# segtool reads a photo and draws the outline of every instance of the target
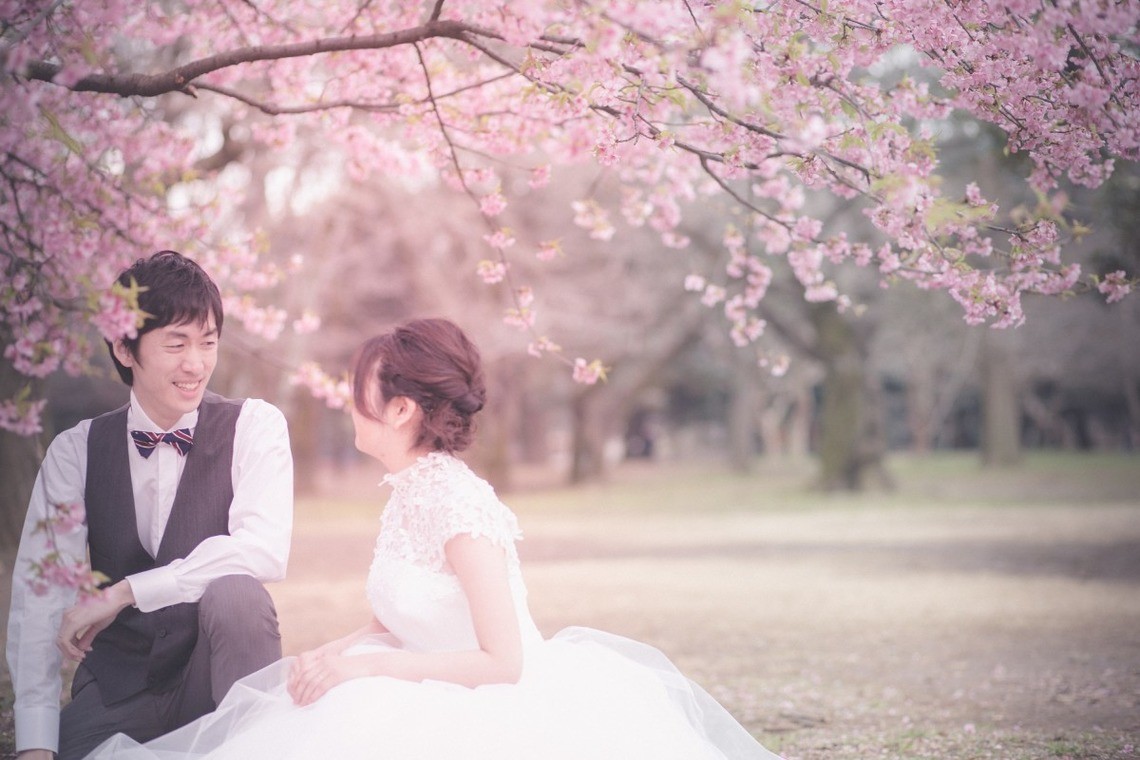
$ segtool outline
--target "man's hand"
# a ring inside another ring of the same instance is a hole
[[[17,760],[53,760],[55,755],[52,751],[45,749],[30,749],[19,752],[16,756]]]
[[[129,583],[124,580],[106,589],[97,597],[85,600],[67,610],[63,616],[57,646],[66,658],[78,662],[83,660],[97,634],[112,623],[121,610],[134,603],[134,595]]]

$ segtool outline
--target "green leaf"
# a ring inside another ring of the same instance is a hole
[[[60,123],[57,117],[48,108],[40,107],[40,112],[48,122],[51,128],[49,132],[49,136],[65,145],[71,152],[78,156],[83,156],[83,147],[81,143],[67,133]]]

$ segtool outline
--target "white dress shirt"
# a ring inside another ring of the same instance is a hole
[[[210,536],[184,558],[127,578],[139,609],[147,613],[173,604],[198,601],[211,581],[230,574],[247,574],[265,583],[284,579],[290,544],[293,509],[293,472],[286,420],[277,408],[259,399],[245,400],[236,423],[231,473],[234,495],[229,512],[229,535]],[[13,574],[12,599],[8,626],[7,657],[15,694],[16,751],[34,748],[58,749],[62,656],[55,643],[64,611],[75,603],[75,591],[54,586],[44,597],[33,594],[27,580],[31,577],[28,562],[43,558],[48,550],[45,535],[33,532],[53,504],[83,502],[87,472],[87,438],[91,420],[85,420],[53,439],[34,485]],[[186,460],[171,445],[159,444],[148,459],[141,457],[127,431],[129,463],[140,543],[153,556],[157,553]],[[67,557],[87,559],[86,524],[73,533],[56,535],[57,548]],[[147,417],[132,392],[126,429],[165,432]],[[170,430],[196,427],[198,410],[183,416]]]

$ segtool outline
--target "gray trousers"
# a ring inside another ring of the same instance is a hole
[[[104,705],[98,684],[87,669],[80,665],[73,681],[71,701],[61,711],[59,760],[79,760],[115,733],[124,733],[139,742],[144,742],[174,730],[215,709],[235,681],[279,659],[282,652],[276,612],[271,598],[262,584],[250,576],[232,574],[210,584],[199,603],[199,635],[180,683],[172,690],[162,693],[144,692],[110,706]]]

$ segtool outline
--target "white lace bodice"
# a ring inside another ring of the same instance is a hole
[[[444,547],[449,540],[461,534],[487,538],[506,552],[509,578],[525,642],[539,636],[529,613],[515,543],[521,536],[515,515],[498,499],[492,487],[457,458],[439,451],[422,457],[408,467],[383,479],[394,490],[381,517],[381,526],[366,586],[368,599],[377,619],[410,650],[431,651],[475,648],[477,644],[468,603],[455,574],[446,559]]]

